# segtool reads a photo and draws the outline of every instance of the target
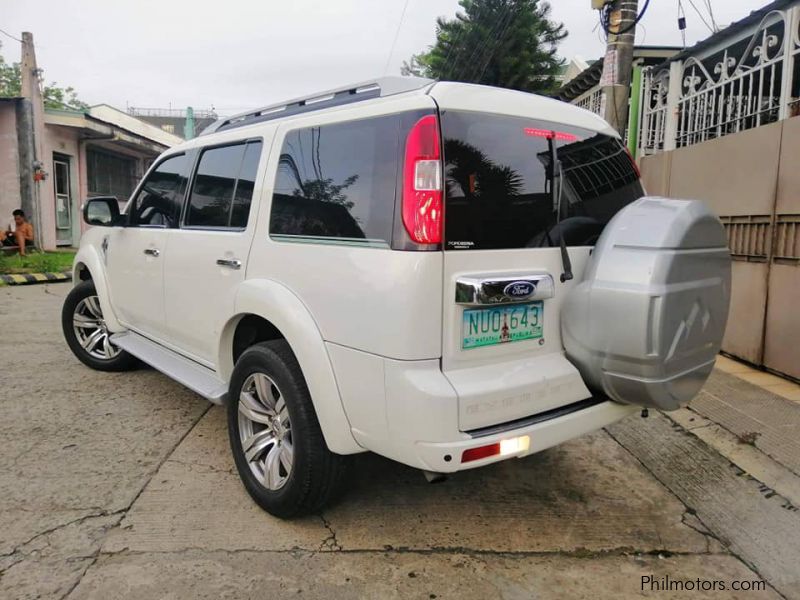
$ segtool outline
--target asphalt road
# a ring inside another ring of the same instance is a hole
[[[0,382],[2,406],[0,464],[0,598],[462,598],[628,598],[642,595],[642,579],[723,582],[729,590],[709,597],[798,598],[797,563],[796,545],[740,544],[733,527],[753,540],[771,539],[777,530],[788,536],[800,525],[798,513],[780,505],[781,498],[759,493],[758,482],[729,483],[737,476],[726,460],[673,423],[660,415],[643,422],[639,417],[534,456],[460,474],[441,484],[428,485],[419,472],[373,455],[358,456],[350,493],[335,507],[300,521],[282,522],[257,509],[241,487],[228,451],[223,411],[151,369],[117,374],[93,372],[74,359],[61,337],[59,315],[69,284],[0,288]],[[768,581],[766,591],[731,592],[733,581]],[[646,583],[647,596],[689,598],[685,592],[656,592]],[[731,508],[740,507],[749,520]]]

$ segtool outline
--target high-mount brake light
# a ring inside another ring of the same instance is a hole
[[[403,179],[402,214],[404,226],[413,241],[422,244],[440,244],[442,239],[443,217],[442,167],[438,120],[435,115],[427,115],[419,120],[411,129],[406,140]]]
[[[551,130],[532,128],[525,128],[524,131],[525,135],[535,137],[539,137],[547,139],[554,139],[560,141],[572,142],[580,140],[578,136],[573,134]]]

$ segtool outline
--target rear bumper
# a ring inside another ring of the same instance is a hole
[[[415,468],[444,473],[449,473],[482,466],[509,458],[526,456],[603,427],[636,412],[637,408],[608,401],[593,404],[566,414],[554,410],[550,419],[518,421],[478,432],[469,433],[460,430],[457,392],[442,372],[438,360],[398,361],[331,344],[327,344],[345,410],[355,439],[364,448]],[[519,436],[529,436],[529,446],[522,451],[461,463],[462,454],[465,450],[495,443]],[[552,407],[542,405],[540,412]],[[503,389],[497,392],[502,397]]]
[[[488,436],[443,442],[416,442],[414,450],[421,468],[436,472],[450,473],[482,466],[510,458],[520,458],[541,451],[611,424],[634,413],[639,409],[610,401],[606,401],[588,408],[519,428],[508,430]],[[467,449],[499,442],[527,435],[530,441],[528,449],[503,456],[495,456],[461,464],[462,453]],[[450,461],[445,459],[450,455]]]

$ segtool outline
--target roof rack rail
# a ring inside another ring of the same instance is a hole
[[[394,76],[381,78],[315,94],[311,96],[298,98],[220,119],[208,126],[200,135],[206,135],[260,122],[366,100],[371,98],[382,97],[417,90],[434,83],[434,80],[417,77],[404,77]]]

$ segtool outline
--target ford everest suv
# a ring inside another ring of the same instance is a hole
[[[74,266],[74,287],[63,305],[63,334],[78,359],[96,370],[127,370],[142,360],[213,402],[226,404],[231,451],[245,488],[259,505],[274,515],[288,517],[318,510],[341,489],[348,456],[369,450],[436,476],[528,455],[605,426],[641,408],[672,410],[686,404],[699,390],[713,367],[726,324],[730,290],[730,262],[723,226],[701,202],[645,197],[636,167],[614,130],[596,115],[561,102],[515,91],[411,78],[390,78],[291,101],[219,121],[197,138],[167,151],[154,163],[121,213],[116,198],[92,198],[84,205],[84,219],[93,227],[85,233]]]

